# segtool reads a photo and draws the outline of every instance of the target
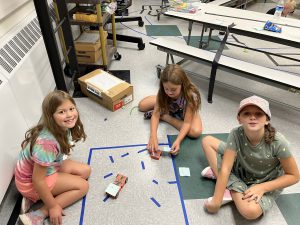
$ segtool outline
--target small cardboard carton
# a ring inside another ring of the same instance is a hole
[[[77,21],[83,21],[87,22],[96,23],[98,19],[97,18],[97,14],[82,12],[75,12],[77,13],[73,14],[73,19]]]
[[[111,110],[111,111],[115,111],[121,108],[132,101],[133,101],[133,86],[130,84],[100,69],[97,69],[79,78],[79,82],[81,89],[83,93],[103,106]]]
[[[101,47],[99,31],[84,31],[75,41],[75,48],[78,62],[81,63],[93,63],[97,62],[101,55]],[[105,30],[104,33],[105,43],[108,35],[108,34]]]

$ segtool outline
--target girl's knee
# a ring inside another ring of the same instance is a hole
[[[82,178],[86,179],[89,178],[89,177],[91,173],[91,167],[89,165],[85,164],[83,168],[83,173],[82,171],[83,175],[82,173]]]
[[[192,128],[189,133],[188,136],[191,138],[197,138],[201,136],[202,132],[202,128],[198,127],[194,127],[196,128]]]
[[[144,108],[145,110],[145,105],[143,100],[141,100],[138,105],[138,109],[139,111],[144,112],[145,111]]]
[[[251,205],[253,206],[248,205],[248,206],[242,209],[239,209],[240,214],[245,218],[248,220],[254,220],[259,218],[262,214],[262,210],[258,204],[256,205]]]
[[[86,193],[87,193],[89,189],[89,185],[88,181],[83,179],[80,185],[80,190],[82,194],[82,196],[86,195]]]
[[[202,140],[202,145],[203,147],[209,145],[211,142],[212,144],[212,141],[213,137],[211,136],[205,136]]]

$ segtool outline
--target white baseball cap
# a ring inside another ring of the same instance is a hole
[[[271,118],[271,113],[269,107],[269,102],[266,100],[260,97],[254,95],[252,96],[242,100],[240,103],[240,105],[238,111],[238,115],[242,110],[244,108],[250,105],[254,105],[258,107],[267,114],[270,120]]]

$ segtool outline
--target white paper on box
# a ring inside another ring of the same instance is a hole
[[[80,36],[76,41],[76,42],[87,43],[96,43],[99,39],[99,33],[93,33],[83,32]]]
[[[126,82],[113,76],[103,71],[102,71],[100,76],[96,75],[90,78],[85,81],[86,83],[97,88],[102,91],[106,92],[110,89],[117,85]]]
[[[88,83],[87,85],[87,90],[92,93],[100,97],[102,97],[101,92],[97,90],[92,86],[91,87]]]

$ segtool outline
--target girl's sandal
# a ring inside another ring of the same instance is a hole
[[[144,113],[144,119],[148,120],[151,119],[153,112],[153,110],[151,110]]]

